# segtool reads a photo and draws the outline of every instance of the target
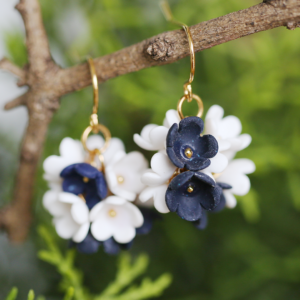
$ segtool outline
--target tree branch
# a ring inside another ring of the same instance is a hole
[[[9,110],[19,106],[27,104],[26,103],[26,99],[25,95],[22,95],[18,97],[13,100],[12,100],[5,105],[4,108],[5,110]]]
[[[20,97],[8,103],[5,108],[9,109],[23,104],[27,106],[29,115],[29,123],[22,143],[19,168],[16,180],[13,200],[12,204],[0,211],[0,227],[4,228],[9,234],[10,238],[13,242],[21,242],[25,240],[28,232],[31,220],[31,202],[37,165],[40,157],[49,123],[54,113],[59,107],[59,100],[62,95],[81,89],[91,84],[91,79],[87,63],[65,69],[62,69],[54,63],[50,54],[47,36],[43,24],[38,0],[21,0],[16,8],[20,11],[25,24],[29,65],[22,70],[5,59],[0,61],[0,68],[11,72],[21,78],[21,83],[29,86],[28,92]],[[300,26],[300,0],[265,0],[264,3],[214,19],[190,26],[196,52],[242,37],[258,32],[282,26],[292,29]],[[98,77],[100,83],[112,78],[153,66],[169,64],[189,55],[188,41],[183,30],[166,32],[111,54],[95,59],[95,64]]]
[[[4,70],[5,71],[9,72],[18,77],[20,81],[25,81],[25,77],[26,73],[20,68],[14,64],[9,60],[6,58],[4,58],[0,60],[0,69]]]

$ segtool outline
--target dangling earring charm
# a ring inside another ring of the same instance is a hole
[[[88,59],[94,91],[94,103],[89,125],[84,131],[81,138],[81,142],[65,137],[60,144],[60,156],[51,155],[44,162],[45,178],[48,182],[50,190],[45,193],[43,200],[43,204],[53,217],[53,222],[59,236],[65,239],[71,239],[72,243],[80,251],[86,253],[95,253],[102,244],[106,253],[115,254],[121,249],[126,249],[130,247],[137,233],[149,233],[154,215],[144,209],[140,209],[133,203],[140,192],[145,186],[141,181],[141,174],[146,170],[148,163],[140,152],[133,152],[126,154],[123,142],[117,138],[112,138],[109,129],[98,122],[98,84],[93,59]],[[104,139],[98,135],[98,133],[103,133]],[[91,133],[95,134],[89,137]]]
[[[192,93],[192,84],[195,72],[195,55],[192,37],[188,26],[173,19],[168,3],[164,1],[162,7],[167,19],[183,28],[189,41],[191,64],[191,69],[189,79],[184,85],[184,94],[177,104],[177,111],[169,109],[162,126],[151,124],[144,127],[140,135],[134,134],[134,141],[142,148],[147,150],[158,151],[151,159],[151,169],[146,171],[142,176],[142,182],[147,186],[140,195],[140,200],[146,202],[153,198],[155,208],[162,213],[175,212],[183,219],[193,222],[197,228],[202,229],[206,227],[207,221],[206,213],[221,210],[226,206],[231,207],[235,206],[235,199],[233,194],[242,195],[249,191],[250,183],[246,174],[253,172],[255,168],[254,164],[249,160],[232,160],[236,152],[242,150],[250,144],[252,138],[248,135],[240,135],[241,129],[240,121],[235,116],[230,116],[223,119],[223,109],[216,105],[210,108],[206,116],[205,122],[201,119],[203,112],[203,103],[200,97]],[[193,117],[184,117],[182,110],[182,106],[185,101],[190,102],[194,99],[198,105],[197,115]]]

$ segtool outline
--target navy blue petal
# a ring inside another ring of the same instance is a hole
[[[218,182],[217,181],[217,185],[221,187],[223,189],[231,189],[232,187],[232,186],[226,183]]]
[[[107,186],[103,173],[99,172],[96,178],[95,179],[96,187],[98,196],[102,199],[106,198],[108,191]]]
[[[78,251],[85,254],[92,254],[97,252],[101,244],[102,243],[98,241],[89,233],[85,239],[81,242],[76,244],[78,245],[76,246]]]
[[[83,177],[86,177],[90,179],[95,179],[97,175],[101,172],[94,167],[87,163],[78,163],[80,164],[76,164],[75,167],[76,172]]]
[[[207,212],[204,210],[203,209],[202,216],[198,221],[194,222],[194,226],[198,229],[200,230],[204,230],[207,226],[208,222],[208,219]]]
[[[132,246],[133,242],[133,240],[128,243],[124,244],[117,243],[113,238],[111,238],[103,242],[104,252],[111,255],[117,255],[120,251],[121,250],[127,250]]]
[[[78,164],[73,164],[71,165],[70,165],[63,169],[60,174],[60,177],[64,177],[63,178],[70,175],[75,174],[76,174],[75,170],[75,166]]]
[[[219,204],[210,212],[216,213],[221,211],[225,208],[226,202],[226,200],[223,193],[221,195]]]
[[[85,184],[80,176],[75,174],[76,175],[71,175],[71,176],[64,179],[62,185],[63,191],[71,193],[76,195],[83,194],[85,190]]]
[[[207,184],[212,186],[212,187],[216,186],[216,184],[214,180],[209,176],[202,172],[197,172],[193,174],[195,175],[194,176],[201,181],[202,181]]]
[[[222,193],[222,189],[217,186],[213,187],[209,186],[211,187],[205,189],[201,194],[201,198],[200,202],[203,208],[209,211],[215,209],[220,202]]]

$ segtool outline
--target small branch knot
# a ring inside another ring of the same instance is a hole
[[[300,22],[288,22],[286,25],[287,29],[292,30],[297,29],[295,28],[300,27]]]
[[[171,42],[166,38],[157,37],[150,45],[149,45],[146,51],[154,60],[158,60],[163,61],[167,60],[172,54],[174,45],[175,44]]]

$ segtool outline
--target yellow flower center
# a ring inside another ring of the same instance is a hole
[[[115,210],[114,209],[110,209],[108,213],[110,217],[114,218],[117,214]]]
[[[187,148],[184,153],[187,158],[191,158],[193,154],[193,152],[191,148]]]
[[[117,180],[119,184],[122,184],[124,181],[124,177],[122,176],[117,176]]]

